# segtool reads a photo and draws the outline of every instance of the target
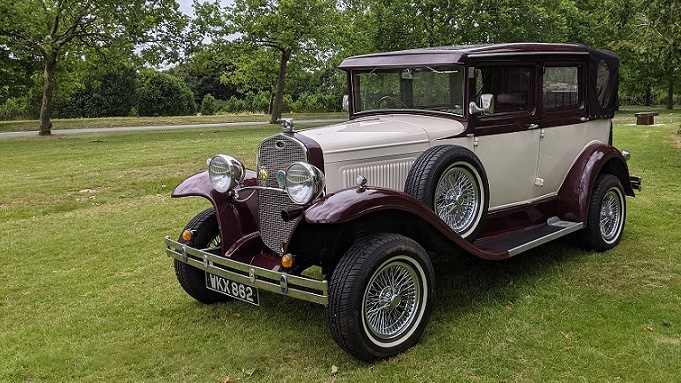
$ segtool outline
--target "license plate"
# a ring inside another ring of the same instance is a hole
[[[218,292],[228,296],[254,305],[259,306],[259,293],[258,288],[246,285],[238,282],[232,281],[226,278],[206,272],[206,287],[210,290]]]

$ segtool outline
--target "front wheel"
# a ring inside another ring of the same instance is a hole
[[[211,304],[231,300],[232,298],[208,289],[206,286],[206,277],[204,271],[175,259],[174,264],[176,276],[179,283],[186,293],[201,303]],[[210,208],[201,212],[196,216],[186,225],[184,230],[189,230],[194,233],[190,245],[195,248],[202,249],[220,247],[220,234],[218,224],[214,208]],[[187,243],[180,237],[178,241],[181,243]]]
[[[372,235],[357,240],[340,260],[330,280],[329,287],[329,305],[327,309],[327,319],[334,339],[342,349],[359,359],[370,361],[390,357],[406,350],[418,341],[427,323],[433,297],[433,286],[434,274],[432,265],[425,250],[417,243],[403,235],[385,233]]]

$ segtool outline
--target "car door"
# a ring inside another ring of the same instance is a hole
[[[539,147],[539,129],[537,112],[537,66],[530,64],[492,64],[476,66],[476,83],[474,100],[479,104],[481,94],[492,94],[494,98],[494,111],[490,114],[473,116],[475,142],[474,151],[483,163],[488,179],[490,190],[490,211],[525,203],[532,199],[537,169],[537,162]]]
[[[556,195],[573,163],[587,144],[595,139],[594,132],[590,127],[587,118],[585,95],[586,75],[586,64],[579,60],[544,62],[541,79],[541,120],[538,169],[533,195],[535,199],[544,198]]]

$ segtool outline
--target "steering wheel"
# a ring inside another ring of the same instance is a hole
[[[387,95],[385,96],[384,96],[380,99],[379,100],[377,104],[378,108],[380,108],[382,102],[385,101],[390,101],[399,106],[400,105],[407,109],[409,108],[405,103],[398,99],[392,96]]]

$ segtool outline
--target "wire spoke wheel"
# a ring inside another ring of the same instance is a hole
[[[470,228],[476,220],[480,206],[480,189],[475,175],[468,169],[462,166],[452,166],[442,174],[436,188],[434,198],[435,211],[452,229],[458,233],[464,232]]]
[[[364,296],[363,310],[364,320],[369,330],[376,337],[382,340],[389,340],[397,338],[405,332],[414,322],[421,305],[422,294],[420,281],[417,271],[408,263],[400,261],[395,261],[383,265],[375,271],[367,286]]]
[[[602,200],[600,208],[600,217],[599,222],[601,235],[605,241],[609,242],[616,238],[620,230],[622,218],[622,208],[621,197],[617,188],[611,188],[605,195]]]
[[[209,249],[216,248],[220,248],[221,246],[221,240],[219,234],[209,241],[208,246]]]

